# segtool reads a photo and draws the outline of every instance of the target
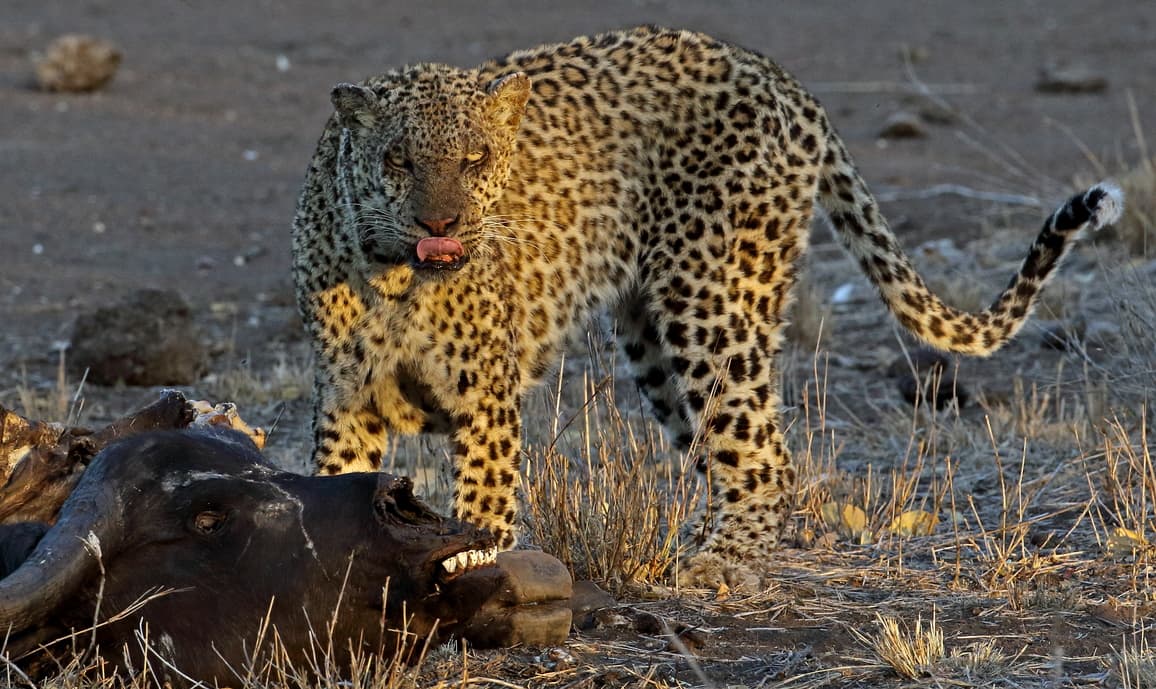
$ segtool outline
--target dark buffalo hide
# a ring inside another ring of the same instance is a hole
[[[474,527],[435,515],[413,496],[409,480],[386,474],[352,474],[330,477],[307,477],[280,471],[269,464],[245,436],[228,430],[151,431],[119,440],[101,450],[91,461],[64,504],[55,525],[19,524],[2,527],[0,553],[7,575],[0,583],[0,625],[10,626],[9,656],[26,667],[51,667],[76,650],[76,639],[42,645],[120,614],[151,593],[155,596],[137,611],[96,629],[95,638],[103,657],[128,668],[141,668],[142,635],[156,654],[192,678],[227,683],[243,670],[265,618],[293,660],[303,666],[312,652],[333,649],[331,660],[343,667],[354,654],[411,654],[435,628],[434,640],[473,635],[491,644],[509,640],[492,625],[470,620],[487,601],[509,598],[509,587],[502,569],[494,565],[492,538]],[[442,563],[449,558],[467,563],[450,574]],[[93,632],[82,633],[80,646],[86,645]],[[164,665],[156,657],[149,664],[155,670]],[[402,628],[410,645],[401,647]]]

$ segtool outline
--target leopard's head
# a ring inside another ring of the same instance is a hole
[[[516,73],[483,82],[475,72],[425,63],[358,84],[341,84],[334,88],[332,98],[341,132],[337,178],[345,214],[354,221],[347,224],[366,270],[372,274],[388,266],[407,264],[426,272],[459,270],[485,243],[488,231],[485,219],[508,182],[518,129],[530,92],[530,80],[525,74]]]

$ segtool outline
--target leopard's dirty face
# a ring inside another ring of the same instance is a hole
[[[449,434],[453,448],[456,516],[494,531],[504,549],[514,546],[523,396],[563,356],[571,333],[601,309],[612,310],[620,343],[638,384],[671,437],[685,448],[699,432],[716,494],[713,529],[684,575],[709,586],[750,581],[742,563],[765,563],[791,521],[795,472],[784,435],[776,361],[815,203],[824,206],[842,242],[904,328],[940,349],[980,355],[995,351],[1023,325],[1042,287],[1080,231],[1110,223],[1120,212],[1120,193],[1106,185],[1072,198],[1046,222],[1017,275],[989,309],[975,314],[954,310],[929,291],[906,256],[818,101],[773,62],[751,51],[693,32],[641,27],[523,51],[469,70],[426,63],[334,89],[335,109],[311,162],[294,225],[294,275],[301,312],[317,352],[314,404],[314,460],[322,474],[378,469],[392,435],[436,431]]]
[[[490,229],[485,219],[507,182],[519,124],[529,92],[529,80],[521,74],[481,83],[454,70],[425,65],[404,74],[388,75],[372,85],[341,84],[333,90],[332,98],[342,130],[337,162],[338,187],[348,215],[354,220],[347,228],[361,266],[367,275],[384,266],[407,262],[420,271],[459,270],[475,252],[483,252]]]

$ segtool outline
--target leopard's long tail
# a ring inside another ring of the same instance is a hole
[[[1122,213],[1124,201],[1120,188],[1106,181],[1072,197],[1051,214],[1031,246],[1018,272],[990,307],[975,314],[950,307],[930,291],[899,244],[841,142],[834,136],[830,138],[819,179],[819,201],[826,209],[845,249],[856,259],[890,311],[907,330],[930,345],[941,350],[983,356],[995,352],[1020,330],[1034,307],[1040,291],[1070,249],[1077,235],[1114,223]]]

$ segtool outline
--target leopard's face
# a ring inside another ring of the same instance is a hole
[[[409,73],[402,86],[386,82],[364,86],[341,85],[334,90],[334,100],[342,130],[338,161],[338,183],[345,210],[353,221],[346,226],[370,276],[388,266],[407,264],[429,273],[458,270],[485,248],[494,230],[486,218],[509,179],[518,125],[529,94],[529,80],[523,75],[513,75],[489,84],[480,84],[472,73],[442,67],[422,66]]]

